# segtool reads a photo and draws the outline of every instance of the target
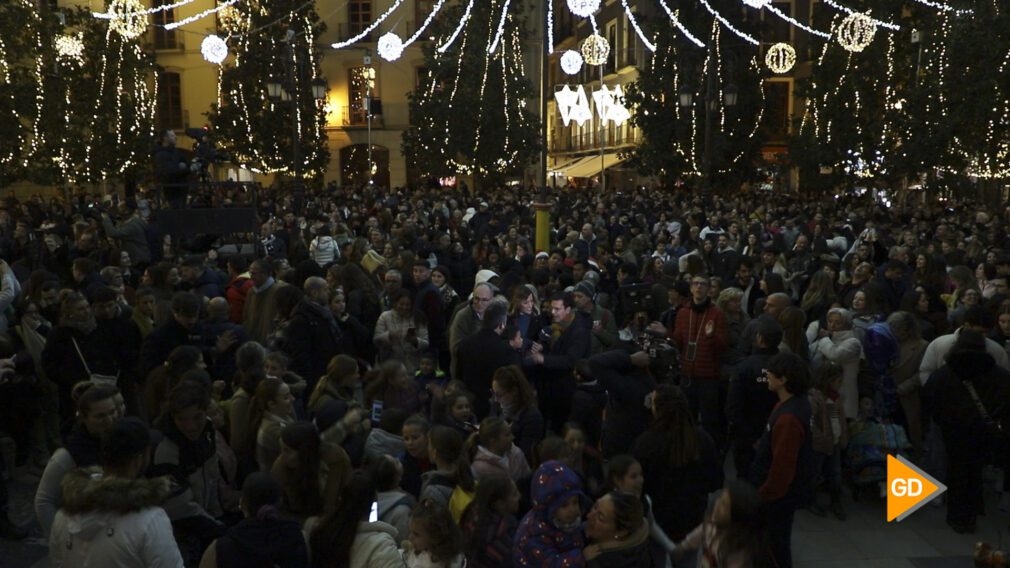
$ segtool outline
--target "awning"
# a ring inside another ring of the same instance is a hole
[[[566,172],[574,165],[582,160],[582,158],[574,158],[560,161],[556,165],[548,167],[548,174],[566,175]]]
[[[608,169],[625,161],[616,153],[605,153],[602,159],[599,155],[586,157],[565,171],[565,174],[570,177],[583,178],[598,175],[601,169],[601,161],[602,163],[602,169]]]

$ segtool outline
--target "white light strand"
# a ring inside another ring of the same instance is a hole
[[[152,14],[170,10],[188,5],[196,0],[181,0],[172,4],[162,5],[147,9],[140,10],[129,15],[129,17],[139,16]],[[92,12],[92,16],[98,19],[105,19],[109,20],[116,19],[121,19],[128,16],[126,14],[114,12]]]
[[[181,20],[164,25],[164,29],[168,30],[172,30],[177,28],[199,20],[235,4],[239,1],[237,0],[227,0],[225,2],[207,10]]]
[[[831,39],[831,34],[814,29],[802,23],[781,11],[772,4],[765,5],[765,9],[791,24],[813,35],[827,39]]]
[[[666,0],[660,0],[660,4],[670,17],[670,21],[674,22],[674,24],[689,40],[700,48],[704,48],[705,44],[702,40],[697,38],[691,31],[686,28],[677,15],[667,4]]]
[[[438,12],[444,4],[445,0],[437,0],[439,1],[435,4],[423,23],[402,45],[406,48],[417,40],[434,19]]]
[[[760,42],[752,36],[738,29],[734,26],[723,16],[709,4],[708,0],[699,0],[704,7],[721,23],[740,38],[756,46],[760,45]]]
[[[466,23],[469,18],[475,0],[469,0],[469,1],[459,22],[459,23],[451,35],[445,43],[435,50],[439,53],[444,53],[452,44],[457,38],[465,26]],[[397,0],[401,2],[403,0]]]
[[[548,41],[547,49],[548,55],[553,54],[553,46],[554,42],[553,29],[553,2],[550,0],[545,0],[547,4],[547,16],[546,29]]]
[[[626,17],[645,47],[650,51],[655,52],[657,47],[647,38],[637,21],[626,0],[621,0],[621,3],[625,11]]]
[[[847,14],[853,14],[855,11],[833,0],[822,0],[828,5]],[[897,31],[901,29],[901,26],[893,23],[876,19],[871,17],[878,26]]]
[[[920,3],[938,10],[954,13],[955,15],[960,16],[973,13],[973,10],[969,9],[958,9],[946,4],[941,3],[930,0],[914,0]]]
[[[594,15],[590,14],[588,18],[591,24],[593,30],[593,34],[598,35],[599,35],[599,30],[597,22]]]
[[[395,0],[393,4],[377,19],[364,29],[358,34],[349,39],[331,44],[332,49],[340,49],[355,43],[368,35],[374,30],[400,6],[404,0]]]
[[[494,37],[494,38],[488,48],[488,53],[493,54],[497,49],[499,43],[500,43],[504,29],[510,3],[510,0],[505,0]]]

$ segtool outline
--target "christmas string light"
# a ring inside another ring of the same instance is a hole
[[[147,23],[147,16],[140,13],[144,8],[138,0],[113,0],[109,3],[108,12],[118,14],[120,17],[109,20],[109,28],[113,30],[124,38],[129,39],[133,39],[138,37],[146,31]]]
[[[817,30],[806,25],[786,14],[772,4],[769,4],[764,7],[768,11],[792,25],[813,35],[827,39],[830,39],[831,34]]]
[[[770,4],[771,0],[743,0],[744,4],[752,8],[758,9],[762,9]]]
[[[690,41],[699,47],[705,47],[705,44],[691,33],[680,21],[676,14],[667,4],[665,0],[658,0],[659,4],[664,10],[676,28]]]
[[[510,0],[505,0],[494,38],[488,48],[488,53],[491,54],[495,52],[503,34],[506,20],[510,3]]]
[[[581,54],[574,50],[567,50],[562,55],[560,59],[560,64],[563,71],[569,75],[574,75],[580,72],[583,64],[583,58]]]
[[[212,34],[204,39],[201,44],[201,53],[205,60],[211,63],[220,64],[228,57],[228,48],[225,40],[216,35]]]
[[[865,14],[857,12],[849,15],[844,18],[836,30],[839,44],[848,51],[857,53],[862,51],[871,43],[876,32],[876,25],[873,20]]]
[[[463,29],[470,15],[475,0],[469,0],[467,5],[464,10],[464,12],[456,28],[447,40],[440,46],[436,48],[437,53],[444,53],[454,42]]]
[[[444,4],[445,0],[438,0],[420,27],[403,43],[403,47],[406,48],[417,40],[428,27]]]
[[[554,41],[553,30],[553,2],[549,0],[545,0],[547,9],[547,17],[546,28],[548,39],[547,51],[549,55],[553,54]]]
[[[403,43],[397,34],[388,31],[377,40],[376,50],[380,57],[391,62],[397,60],[402,54],[404,47]]]
[[[621,0],[621,3],[624,9],[628,21],[642,42],[644,47],[652,52],[656,52],[656,46],[647,38],[637,21],[626,0]]]
[[[164,25],[164,29],[168,30],[172,30],[207,17],[237,3],[239,0],[227,0],[223,3],[194,15],[175,22],[169,23]]]
[[[570,11],[575,15],[581,18],[587,18],[599,10],[601,2],[600,0],[567,0],[566,3]]]
[[[969,9],[958,9],[946,4],[945,4],[931,0],[915,0],[915,1],[932,8],[946,12],[954,13],[955,15],[960,16],[967,15],[973,13],[973,10]]]
[[[833,0],[822,0],[828,5],[847,14],[853,14],[855,11]],[[901,29],[901,26],[893,23],[876,19],[871,17],[878,26],[897,31]]]
[[[405,0],[395,0],[391,6],[377,19],[367,26],[361,32],[349,39],[331,44],[332,49],[340,49],[348,46],[366,37],[393,13]],[[234,3],[235,0],[228,0]]]
[[[57,37],[54,41],[55,50],[60,59],[67,60],[79,66],[84,65],[84,53],[85,47],[79,33],[75,35],[62,35]]]
[[[601,65],[605,63],[610,53],[610,46],[608,41],[602,36],[598,34],[593,34],[586,38],[581,47],[581,51],[584,61],[589,65]]]
[[[760,46],[760,42],[752,36],[738,29],[723,16],[706,0],[699,0],[700,2],[713,17],[743,40],[756,46]],[[664,0],[660,0],[661,4]]]
[[[130,15],[112,11],[102,12],[92,12],[92,16],[98,19],[120,19],[126,17],[132,17],[138,15],[148,15],[175,9],[190,4],[196,0],[181,0],[175,3],[157,6],[147,9],[142,9]]]

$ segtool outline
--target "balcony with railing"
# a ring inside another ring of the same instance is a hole
[[[368,127],[368,117],[366,109],[361,105],[345,105],[341,107],[341,124],[346,127]],[[380,128],[384,126],[381,103],[381,99],[373,98],[372,103],[373,114],[371,118],[371,128]]]
[[[627,124],[608,128],[605,138],[601,137],[599,131],[570,132],[566,131],[556,132],[549,142],[549,152],[554,153],[573,153],[591,150],[599,150],[601,138],[603,138],[603,148],[607,150],[636,145],[640,140],[640,131]]]

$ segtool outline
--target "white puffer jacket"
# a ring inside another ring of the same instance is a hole
[[[69,472],[64,481],[64,505],[56,515],[50,537],[50,563],[55,568],[67,567],[80,568],[183,568],[183,562],[173,536],[171,524],[165,512],[159,505],[169,493],[168,479],[124,479],[104,476],[99,468],[86,468]]]

